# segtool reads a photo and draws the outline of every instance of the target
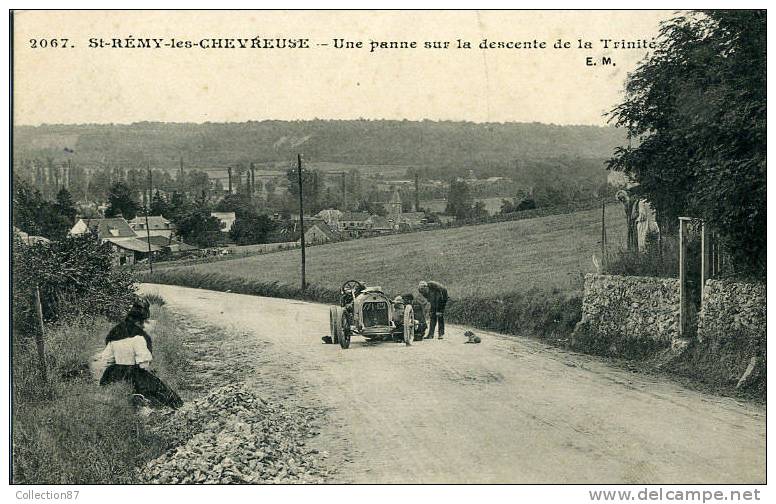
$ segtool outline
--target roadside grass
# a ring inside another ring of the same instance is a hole
[[[582,290],[565,291],[558,288],[550,289],[532,288],[524,291],[517,291],[490,297],[467,298],[451,303],[446,311],[446,319],[452,322],[508,334],[538,337],[560,346],[567,346],[575,326],[581,320]]]
[[[162,306],[165,304],[165,300],[157,293],[149,293],[141,296],[146,300],[152,305]]]
[[[13,342],[13,405],[12,416],[13,468],[12,481],[18,484],[118,484],[135,482],[135,470],[137,466],[160,455],[170,447],[170,440],[147,428],[144,417],[136,414],[129,400],[130,388],[122,383],[101,388],[92,377],[87,364],[91,356],[103,348],[105,335],[112,325],[107,319],[80,319],[63,322],[47,329],[45,336],[48,382],[44,383],[40,377],[35,346],[31,338],[15,335]],[[151,313],[158,321],[154,333],[154,371],[173,387],[182,382],[186,363],[186,355],[172,321],[163,309],[155,305]]]

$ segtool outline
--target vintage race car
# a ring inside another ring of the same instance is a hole
[[[409,304],[395,304],[379,286],[369,287],[356,280],[349,280],[342,285],[340,292],[341,296],[340,306],[331,306],[330,311],[330,327],[332,343],[339,343],[342,349],[349,348],[352,335],[360,335],[369,340],[382,340],[386,339],[404,341],[405,345],[410,345],[413,340],[421,341],[423,337],[417,339],[416,332],[420,324],[415,318],[413,307]]]

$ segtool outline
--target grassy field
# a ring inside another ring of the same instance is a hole
[[[336,289],[345,279],[362,279],[371,285],[380,285],[392,294],[412,290],[420,279],[434,279],[447,284],[454,298],[484,296],[533,288],[575,290],[580,287],[582,274],[593,271],[592,254],[600,255],[600,209],[527,220],[465,227],[350,241],[307,248],[307,282],[321,288]],[[211,273],[221,276],[260,282],[298,285],[300,274],[300,250],[294,250],[246,258],[175,268],[200,274]],[[624,232],[624,223],[614,205],[607,209],[607,233],[610,244],[619,241]]]

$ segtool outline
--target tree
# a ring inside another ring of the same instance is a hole
[[[67,189],[63,188],[57,193],[55,204],[54,202],[54,207],[59,214],[66,218],[71,226],[75,223],[75,219],[77,212],[71,193]]]
[[[168,215],[164,216],[177,225],[179,220],[181,219],[191,211],[192,207],[184,193],[177,191],[172,193],[168,206]]]
[[[624,171],[640,184],[639,191],[656,209],[663,228],[667,225],[674,227],[678,216],[685,215],[703,218],[720,233],[738,270],[765,273],[766,252],[766,12],[750,10],[724,11],[699,11],[677,16],[661,26],[659,47],[629,76],[625,90],[625,100],[610,112],[610,119],[615,125],[627,128],[628,135],[637,142],[633,147],[616,149],[609,163],[609,168]]]
[[[305,210],[312,214],[321,210],[320,205],[320,201],[324,186],[324,177],[318,170],[312,169],[303,169],[302,176],[302,185]],[[289,192],[293,197],[295,206],[298,210],[299,189],[297,169],[293,168],[287,171],[288,188]]]
[[[69,194],[63,189],[67,195],[62,194],[62,207],[45,199],[37,189],[33,189],[28,183],[14,177],[13,218],[13,225],[27,234],[43,236],[53,240],[58,240],[64,238],[73,225],[75,216],[75,209],[70,198],[70,206],[66,205]]]
[[[92,200],[103,201],[107,198],[111,187],[111,178],[110,171],[106,166],[103,169],[94,171],[89,181],[89,196]]]
[[[246,194],[240,193],[226,194],[215,206],[215,211],[220,212],[234,212],[237,214],[251,210],[252,204],[250,197]]]
[[[471,209],[471,216],[475,219],[483,219],[489,217],[489,213],[487,211],[486,206],[484,202],[480,200],[476,201]]]
[[[267,241],[268,234],[274,230],[274,223],[267,215],[259,214],[254,211],[244,212],[237,216],[229,232],[230,238],[235,241],[238,245],[248,245],[262,243]]]
[[[14,173],[13,180],[13,189],[12,214],[13,226],[29,234],[36,235],[40,234],[40,227],[38,221],[38,212],[43,200],[41,194],[25,181],[20,179]]]
[[[133,199],[131,190],[125,182],[116,182],[111,187],[108,196],[108,207],[105,212],[106,217],[113,217],[120,214],[126,219],[133,219],[137,214],[140,205]]]
[[[184,242],[197,245],[201,247],[210,247],[218,245],[223,241],[223,237],[221,229],[221,222],[216,218],[211,216],[209,212],[199,209],[183,215],[176,223],[178,231]]]
[[[453,180],[450,184],[450,188],[447,199],[447,203],[445,213],[449,215],[453,215],[457,219],[466,219],[471,215],[472,205],[472,198],[470,194],[468,185],[462,180]]]
[[[201,195],[202,193],[209,194],[210,190],[210,185],[209,176],[205,172],[197,170],[193,170],[186,173],[185,182],[185,190],[194,195]]]
[[[150,208],[150,215],[161,215],[169,218],[169,206],[157,189],[154,194],[151,201]]]

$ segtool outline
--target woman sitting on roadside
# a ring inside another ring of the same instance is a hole
[[[168,406],[174,408],[180,407],[183,403],[179,396],[150,371],[150,364],[153,359],[151,351],[152,347],[151,338],[142,327],[150,316],[150,305],[147,300],[136,299],[124,321],[115,326],[106,337],[106,346],[101,355],[101,359],[107,366],[100,380],[100,385],[125,381],[132,385],[135,398],[154,406]]]

